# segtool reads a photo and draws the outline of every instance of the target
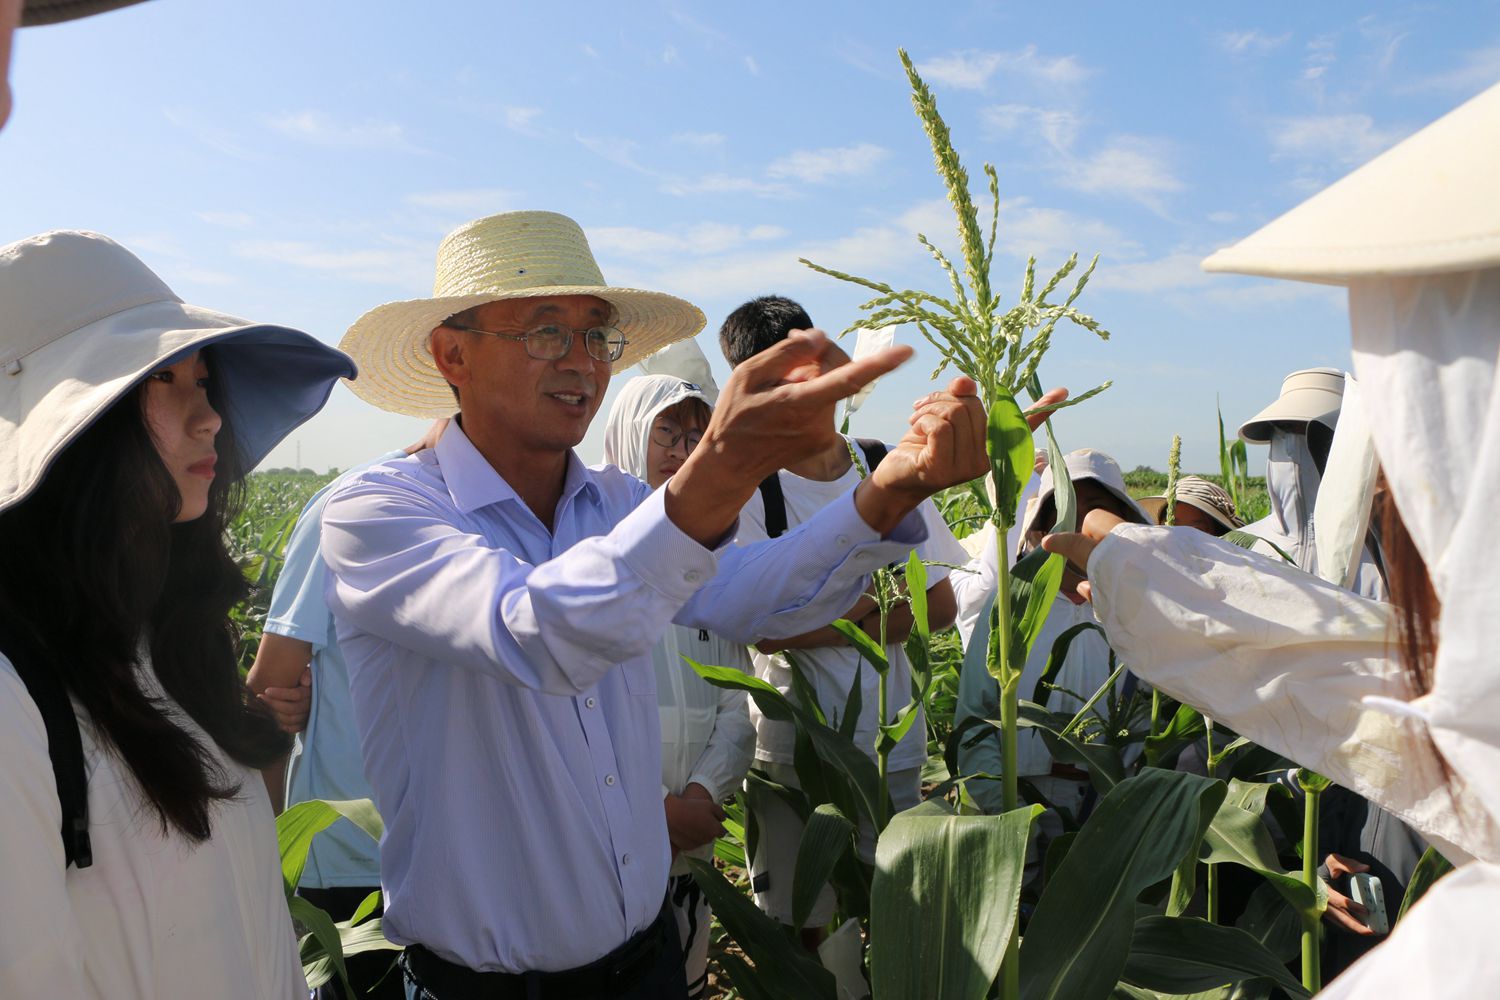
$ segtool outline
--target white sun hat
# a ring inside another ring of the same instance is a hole
[[[617,373],[671,344],[697,334],[707,322],[700,308],[666,293],[610,286],[605,282],[581,227],[568,217],[553,212],[523,211],[500,214],[467,223],[445,237],[438,249],[433,297],[389,303],[370,310],[351,326],[339,346],[358,362],[362,377],[350,387],[361,398],[387,411],[428,418],[451,416],[455,408],[452,392],[434,364],[428,343],[432,330],[456,313],[497,300],[591,294],[609,303],[615,311],[614,323],[630,342],[612,368]]]
[[[221,388],[222,406],[246,469],[253,467],[289,432],[321,408],[338,379],[356,373],[348,358],[305,333],[279,326],[257,324],[185,303],[138,258],[109,238],[90,232],[54,231],[0,247],[0,511],[20,501],[39,485],[51,463],[81,432],[156,369],[208,346],[215,349],[214,379]]]
[[[1202,265],[1207,271],[1232,272],[1346,285],[1351,279],[1464,271],[1500,265],[1500,197],[1495,196],[1500,167],[1500,89],[1497,84],[1244,239],[1211,255]]]
[[[1330,431],[1336,427],[1344,390],[1343,372],[1334,368],[1311,368],[1293,372],[1285,377],[1278,398],[1240,426],[1238,434],[1246,443],[1265,444],[1270,442],[1273,429],[1278,425],[1294,425],[1299,432],[1305,431],[1309,423],[1320,423]]]
[[[1067,472],[1071,481],[1093,480],[1112,494],[1139,524],[1154,524],[1154,520],[1148,516],[1137,501],[1131,497],[1118,463],[1106,453],[1093,449],[1080,449],[1067,453],[1064,457]],[[1023,522],[1024,528],[1023,536],[1044,528],[1038,521],[1042,507],[1055,491],[1054,470],[1049,466],[1040,473],[1039,487],[1035,500],[1028,505]]]

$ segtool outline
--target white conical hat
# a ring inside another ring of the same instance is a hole
[[[591,294],[609,303],[615,311],[614,323],[629,341],[622,356],[612,366],[617,373],[669,345],[697,334],[707,322],[702,310],[682,299],[664,293],[606,285],[582,229],[574,220],[553,212],[526,211],[505,213],[469,222],[444,238],[438,249],[433,298],[387,303],[369,311],[351,326],[339,346],[359,364],[360,379],[349,387],[361,398],[388,411],[429,418],[451,416],[456,406],[450,389],[434,364],[428,343],[432,330],[452,315],[497,300]]]
[[[1210,256],[1203,263],[1204,270],[1269,276],[1344,285],[1358,278],[1465,271],[1500,265],[1500,197],[1495,196],[1500,170],[1500,85],[1495,85],[1241,241]]]

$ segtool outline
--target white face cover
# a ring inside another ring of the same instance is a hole
[[[1362,386],[1371,433],[1400,513],[1428,567],[1443,609],[1433,691],[1425,707],[1432,735],[1445,757],[1490,814],[1500,819],[1500,569],[1500,548],[1500,388],[1494,379],[1500,351],[1500,268],[1430,276],[1360,280],[1349,287],[1354,366]]]

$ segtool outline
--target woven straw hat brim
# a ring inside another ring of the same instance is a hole
[[[25,0],[20,25],[27,27],[60,23],[94,15],[139,3],[143,0]]]
[[[1229,530],[1235,530],[1244,527],[1243,522],[1237,523],[1225,515],[1210,503],[1197,501],[1195,497],[1179,494],[1177,498],[1177,504],[1191,506],[1212,518],[1217,523]],[[1166,504],[1166,496],[1141,497],[1136,503],[1151,517],[1151,523],[1160,524]]]
[[[157,301],[122,311],[60,337],[23,357],[17,374],[0,377],[0,462],[0,511],[21,501],[39,485],[53,461],[90,425],[159,366],[207,346],[216,346],[223,362],[215,371],[236,443],[248,469],[259,463],[281,439],[323,407],[338,379],[356,374],[350,359],[305,333],[285,327],[259,324],[176,301]]]
[[[500,300],[578,295],[591,295],[607,301],[616,311],[615,324],[629,341],[622,356],[611,367],[616,374],[671,344],[695,336],[707,323],[702,311],[687,301],[665,293],[613,286],[559,285],[384,303],[366,313],[350,327],[338,346],[358,363],[360,376],[349,388],[364,401],[387,411],[423,418],[451,417],[456,406],[451,389],[439,373],[429,352],[430,331],[455,313]]]

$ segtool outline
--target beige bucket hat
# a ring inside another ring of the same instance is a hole
[[[81,231],[54,231],[0,247],[0,511],[20,501],[40,484],[50,464],[79,434],[158,367],[213,345],[216,361],[213,375],[242,461],[251,469],[288,433],[322,408],[338,379],[355,375],[350,359],[307,334],[283,327],[254,323],[185,303],[139,259],[108,237]]]
[[[1187,504],[1204,513],[1227,530],[1243,528],[1246,522],[1236,514],[1231,496],[1216,484],[1197,476],[1188,475],[1180,477],[1176,486],[1176,496],[1178,504]],[[1166,505],[1167,496],[1140,497],[1138,504],[1151,518],[1154,524],[1161,523]]]
[[[1296,371],[1285,377],[1278,398],[1239,427],[1238,435],[1247,442],[1254,444],[1270,443],[1272,431],[1276,425],[1297,425],[1300,430],[1315,421],[1331,431],[1336,427],[1342,403],[1344,387],[1343,371],[1332,368],[1313,368]]]
[[[1493,196],[1500,173],[1500,85],[1495,85],[1236,244],[1216,252],[1203,262],[1204,269],[1339,284],[1362,278],[1475,270],[1500,264],[1500,197]]]
[[[581,227],[568,217],[553,212],[523,211],[500,214],[467,223],[444,238],[438,249],[433,297],[389,303],[370,310],[351,326],[339,346],[358,362],[362,377],[350,387],[365,401],[388,411],[429,418],[450,416],[455,408],[451,390],[434,365],[428,344],[431,331],[451,315],[496,300],[590,294],[609,302],[616,312],[615,323],[629,342],[612,369],[617,373],[671,344],[696,335],[707,323],[702,311],[685,300],[664,293],[610,286],[605,282]]]

